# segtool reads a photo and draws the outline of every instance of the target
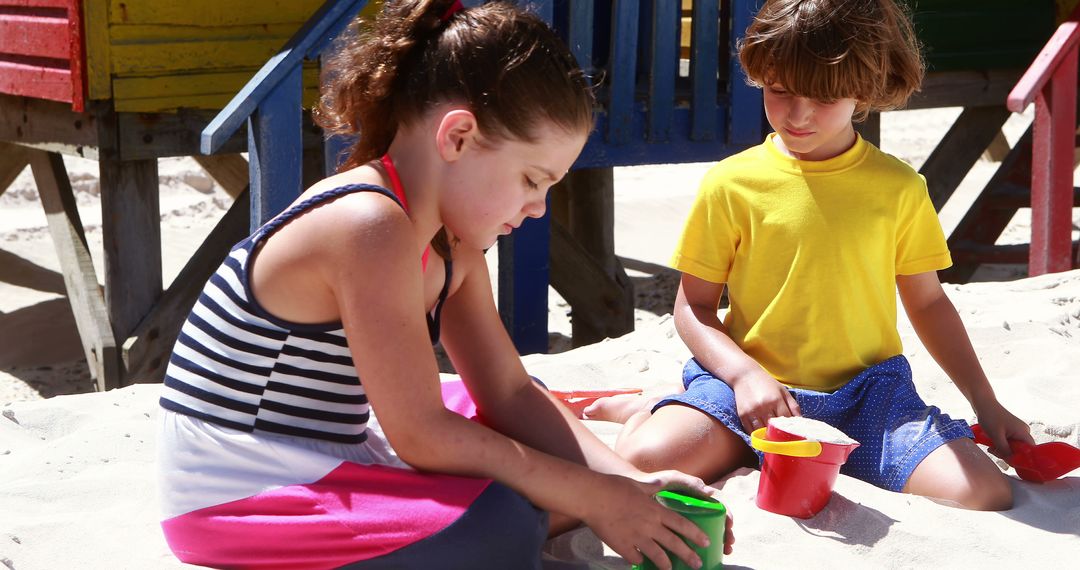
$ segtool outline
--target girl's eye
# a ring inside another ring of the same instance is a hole
[[[538,189],[538,184],[537,184],[528,177],[526,176],[524,179],[528,187],[532,189]]]

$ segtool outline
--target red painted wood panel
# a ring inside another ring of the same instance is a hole
[[[54,58],[67,60],[70,54],[69,27],[66,10],[58,9],[50,9],[46,14],[42,9],[35,13],[24,13],[8,11],[0,5],[0,53]]]
[[[70,102],[72,97],[71,74],[69,69],[48,67],[33,63],[25,63],[0,59],[0,92],[16,95]]]
[[[3,0],[0,4],[4,6],[25,7],[67,8],[70,6],[70,0]]]
[[[22,96],[70,102],[76,111],[83,111],[85,88],[83,84],[84,53],[82,42],[81,0],[0,0],[0,92]]]

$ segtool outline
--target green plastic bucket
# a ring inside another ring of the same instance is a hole
[[[714,499],[700,499],[669,491],[662,491],[656,495],[657,500],[666,507],[679,513],[699,526],[710,539],[710,547],[701,547],[688,540],[684,539],[702,560],[701,570],[719,570],[723,568],[722,564],[727,515],[726,508],[722,503]],[[673,570],[691,570],[693,569],[668,551]],[[647,558],[642,564],[632,565],[632,570],[656,570],[657,566]]]

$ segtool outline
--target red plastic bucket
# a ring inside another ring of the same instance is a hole
[[[756,430],[751,437],[753,447],[764,452],[756,501],[758,507],[774,513],[801,518],[810,518],[826,506],[831,497],[833,487],[840,468],[859,443],[840,444],[807,440],[801,436],[787,432],[769,423],[769,427]]]

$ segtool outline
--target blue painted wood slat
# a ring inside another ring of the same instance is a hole
[[[615,145],[630,143],[630,130],[634,106],[637,59],[637,43],[639,15],[638,1],[614,1],[612,11],[612,28],[609,69],[610,81],[607,86],[609,119],[607,137],[608,142]]]
[[[214,154],[245,121],[276,86],[295,69],[299,69],[306,54],[316,45],[324,45],[326,36],[336,25],[339,30],[366,5],[367,0],[327,0],[325,4],[309,19],[275,56],[271,58],[212,121],[202,130],[200,150],[204,154]]]
[[[548,311],[547,307],[550,266],[549,256],[550,224],[549,214],[545,213],[542,218],[528,219],[510,235],[499,237],[498,244],[499,274],[497,303],[505,326],[520,354],[542,353],[548,350]]]
[[[746,83],[746,78],[739,62],[736,47],[737,41],[744,36],[745,31],[762,4],[762,0],[733,0],[731,7],[731,32],[729,76],[730,96],[731,103],[727,109],[730,116],[728,138],[729,142],[734,145],[755,145],[763,140],[765,127],[763,101],[761,90]]]
[[[692,100],[692,122],[690,136],[691,140],[714,140],[717,136],[716,125],[718,84],[718,36],[719,2],[698,0],[693,3],[690,69]]]
[[[499,271],[497,304],[505,326],[520,354],[540,353],[547,352],[548,342],[548,321],[547,306],[549,279],[549,245],[550,235],[549,216],[545,214],[543,218],[526,220],[513,234],[500,237],[498,243]],[[554,18],[554,0],[531,0],[524,5],[551,25]]]
[[[580,67],[588,73],[592,70],[594,26],[595,15],[594,2],[586,1],[570,2],[568,24],[568,44]]]
[[[666,142],[648,141],[645,135],[648,126],[644,102],[638,101],[631,125],[630,143],[614,146],[605,142],[603,134],[607,128],[607,115],[602,113],[598,114],[596,130],[591,134],[582,152],[572,169],[655,164],[664,164],[715,161],[746,148],[729,145],[725,139],[719,137],[710,141],[693,141],[687,136],[691,127],[691,109],[684,107],[675,108],[673,114],[672,139]],[[726,132],[727,113],[717,113],[716,132]],[[726,105],[726,98],[722,96],[722,105]]]
[[[299,196],[302,189],[302,94],[302,68],[296,65],[289,73],[285,74],[259,105],[257,109],[249,118],[248,139],[251,203],[250,225],[253,231],[280,212]]]
[[[665,143],[671,139],[671,131],[674,109],[675,86],[678,62],[678,34],[680,23],[680,2],[673,0],[653,0],[652,6],[651,61],[648,107],[649,119],[648,140]]]

